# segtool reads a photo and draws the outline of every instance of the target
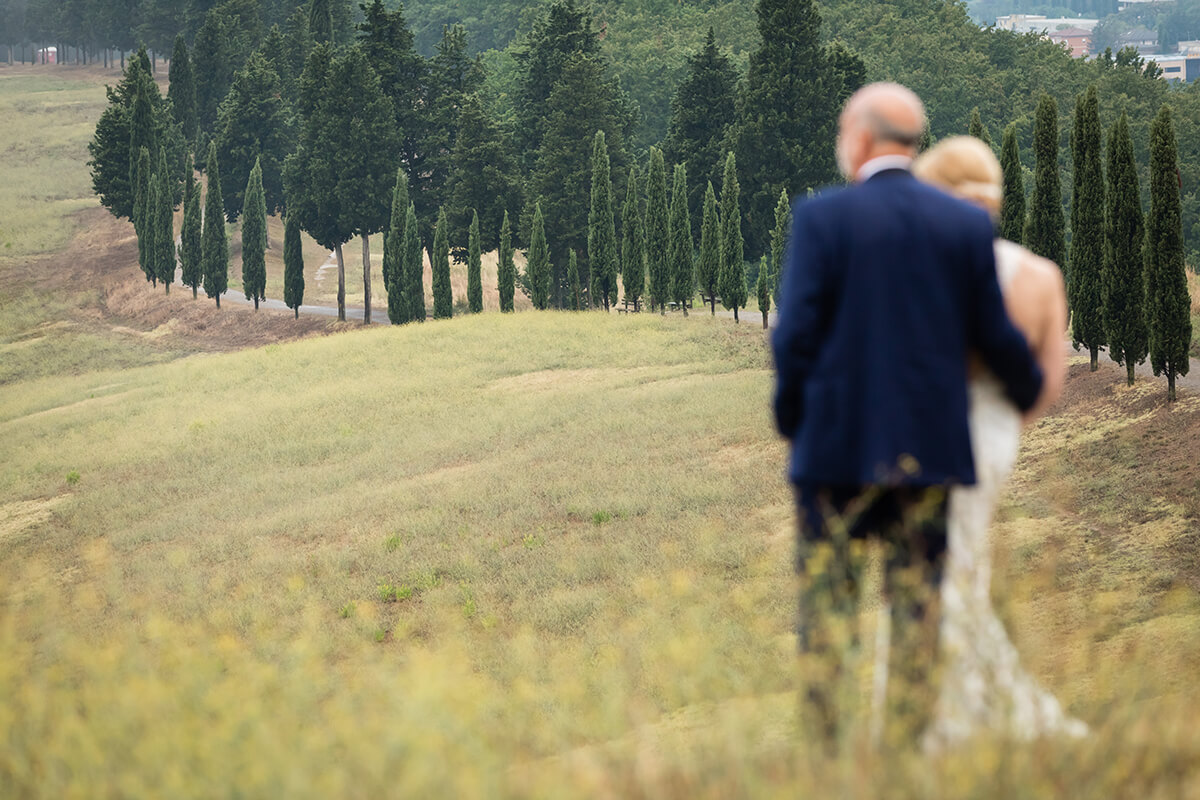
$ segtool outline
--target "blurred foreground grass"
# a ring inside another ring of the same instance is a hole
[[[1191,724],[1200,705],[1191,676],[1200,648],[1196,594],[1176,579],[1145,586],[1156,553],[1079,561],[1071,530],[1088,524],[1087,508],[1052,505],[1069,488],[1057,454],[1071,426],[1103,425],[1098,438],[1120,431],[1119,417],[1090,422],[1067,411],[1035,430],[1002,527],[1011,577],[998,579],[1002,603],[1030,665],[1097,734],[1080,744],[983,742],[939,760],[873,753],[857,743],[837,762],[810,762],[795,730],[791,500],[768,415],[769,375],[760,331],[719,320],[545,313],[479,317],[349,334],[137,368],[13,382],[0,390],[0,758],[0,786],[11,796],[706,796],[816,794],[843,797],[1187,797],[1200,792],[1200,735]],[[1103,521],[1124,518],[1118,499]]]

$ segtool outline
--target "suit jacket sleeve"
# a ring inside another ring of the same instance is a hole
[[[1026,411],[1035,404],[1042,386],[1043,376],[1024,336],[1013,324],[1006,311],[997,278],[991,225],[989,221],[985,235],[972,236],[974,286],[972,290],[973,308],[970,316],[972,348],[980,354],[986,364],[1005,386],[1008,396],[1020,410]]]
[[[774,410],[778,430],[788,440],[794,439],[804,417],[804,390],[819,352],[819,347],[827,322],[833,288],[828,253],[824,252],[819,234],[820,226],[814,218],[814,209],[811,203],[800,200],[795,205],[791,231],[784,257],[784,276],[778,312],[778,321],[772,339],[777,376]]]

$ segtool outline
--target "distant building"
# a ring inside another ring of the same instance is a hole
[[[51,46],[45,48],[41,48],[36,51],[35,63],[48,64],[57,64],[57,47]]]
[[[1141,55],[1158,49],[1158,36],[1156,32],[1144,26],[1137,26],[1126,33],[1119,35],[1116,39],[1115,51],[1127,46],[1136,48]]]
[[[1048,32],[1046,35],[1053,41],[1060,44],[1065,44],[1073,57],[1080,57],[1088,55],[1091,51],[1092,31],[1077,27],[1068,27]]]
[[[1133,6],[1143,6],[1164,4],[1174,2],[1174,0],[1118,0],[1117,5],[1118,11],[1122,11]]]
[[[1078,28],[1090,33],[1099,23],[1099,19],[1075,18],[1048,18],[1043,15],[1017,14],[998,16],[994,27],[1019,33],[1047,33],[1051,34],[1060,29],[1073,28]]]
[[[1179,52],[1171,54],[1158,55],[1151,57],[1162,69],[1162,78],[1168,81],[1190,83],[1200,77],[1200,40],[1179,41]]]

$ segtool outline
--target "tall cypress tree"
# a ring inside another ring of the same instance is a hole
[[[608,310],[611,302],[615,302],[619,253],[617,249],[609,159],[604,131],[599,129],[593,139],[592,173],[591,178],[591,202],[588,219],[588,257],[590,264],[590,305]]]
[[[714,190],[710,181],[707,185],[705,194],[701,230],[701,240],[699,258],[697,262],[697,279],[701,292],[711,302],[712,313],[715,317],[716,300],[719,290],[721,255],[721,230],[719,214]]]
[[[405,165],[410,179],[410,198],[418,208],[427,209],[421,192],[422,182],[429,172],[426,166],[426,135],[429,122],[426,106],[428,99],[430,64],[415,50],[413,34],[404,16],[403,7],[389,12],[381,0],[373,0],[363,10],[364,19],[358,26],[358,46],[363,49],[369,62],[379,77],[381,89],[392,101],[395,114],[395,126],[400,133],[400,163]],[[482,217],[486,228],[488,217],[485,213]]]
[[[1102,284],[1104,321],[1110,359],[1126,367],[1128,385],[1134,385],[1135,365],[1143,363],[1148,353],[1148,332],[1146,316],[1144,266],[1145,229],[1141,204],[1137,168],[1127,117],[1123,112],[1110,131],[1108,139],[1107,189],[1105,207],[1105,245]]]
[[[181,284],[192,288],[194,299],[197,295],[197,290],[202,280],[201,253],[201,193],[199,185],[189,175],[189,187],[186,200],[181,235],[180,259],[181,263]]]
[[[622,242],[621,265],[622,281],[626,305],[632,302],[634,310],[638,310],[639,300],[644,290],[646,269],[645,264],[644,235],[640,202],[640,185],[636,166],[632,166],[627,180],[626,197],[622,212]]]
[[[142,61],[135,58],[130,61],[123,78],[117,86],[106,88],[108,103],[97,122],[93,139],[88,146],[93,190],[99,196],[101,204],[110,210],[113,215],[133,220],[133,207],[136,191],[135,174],[138,152],[131,150],[130,122],[132,105],[141,81]]]
[[[468,235],[468,257],[467,266],[468,288],[468,304],[470,313],[480,313],[483,309],[481,272],[481,252],[479,222],[478,213],[473,213]]]
[[[567,248],[574,248],[579,256],[579,268],[584,286],[591,285],[591,274],[588,253],[589,219],[589,196],[587,192],[595,132],[604,130],[606,151],[611,169],[615,167],[618,175],[624,175],[626,162],[624,135],[630,117],[617,84],[605,76],[606,65],[602,59],[581,57],[568,60],[546,103],[548,116],[544,126],[544,135],[529,182],[531,193],[542,200],[548,238],[561,248],[552,260],[554,265],[553,296],[559,298],[559,284],[565,273]]]
[[[766,253],[760,261],[759,273],[757,284],[757,297],[760,311],[762,315],[763,330],[768,329],[769,314],[771,306],[771,287],[775,281],[770,259]]]
[[[568,295],[565,307],[570,310],[579,311],[582,307],[582,290],[579,277],[576,253],[574,249],[570,249],[568,256],[567,281]]]
[[[403,273],[405,223],[409,204],[408,179],[402,167],[396,170],[396,184],[393,190],[390,223],[385,238],[382,270],[384,283],[389,299],[389,317],[393,323],[398,322],[391,308],[392,285]],[[402,311],[398,310],[400,321],[407,321],[408,309],[407,304]]]
[[[406,216],[404,239],[404,266],[406,290],[410,305],[409,318],[420,323],[426,321],[426,310],[423,279],[423,254],[415,212],[415,206],[410,202]]]
[[[148,151],[151,171],[157,161],[158,151],[153,98],[158,99],[158,89],[149,74],[138,72],[130,113],[129,131],[130,135],[129,148],[131,156],[131,185],[137,186],[140,177],[140,162],[137,156],[143,146]]]
[[[1189,351],[1192,335],[1189,296],[1185,271],[1182,236],[1182,220],[1176,138],[1169,106],[1160,107],[1151,128],[1150,157],[1150,208],[1146,223],[1145,264],[1149,331],[1149,355],[1155,376],[1165,374],[1168,380],[1168,401],[1176,400],[1175,380],[1177,375],[1187,375],[1189,370]]]
[[[1024,241],[1025,212],[1026,208],[1023,170],[1020,159],[1016,125],[1012,123],[1005,129],[1001,149],[1001,163],[1003,175],[1003,190],[1000,229],[1000,237],[1019,244]]]
[[[298,216],[301,227],[320,244],[336,253],[338,264],[338,298],[339,320],[345,319],[345,266],[343,246],[354,235],[361,237],[363,249],[364,322],[370,322],[370,268],[369,235],[384,229],[388,223],[397,161],[397,135],[391,101],[380,91],[379,82],[359,48],[350,47],[334,56],[327,45],[314,47],[301,77],[298,107],[303,121],[297,150],[288,156],[283,169],[289,212]]]
[[[500,229],[498,259],[498,274],[497,278],[500,310],[505,313],[514,311],[515,269],[513,254],[511,228],[508,212],[505,210]]]
[[[1024,236],[1026,246],[1035,253],[1055,262],[1063,271],[1069,290],[1070,278],[1066,260],[1064,222],[1061,200],[1061,188],[1058,154],[1059,149],[1057,105],[1052,96],[1043,93],[1037,107],[1034,129],[1035,185]]]
[[[294,310],[294,315],[298,320],[298,309],[302,305],[304,290],[303,257],[299,223],[289,214],[285,219],[284,255],[284,302],[287,307]]]
[[[532,224],[526,270],[527,281],[532,302],[536,309],[543,310],[549,306],[551,274],[550,256],[545,234],[545,226],[540,201],[537,200]]]
[[[674,168],[672,194],[669,221],[671,290],[671,299],[677,302],[687,317],[687,303],[692,297],[695,285],[693,255],[693,243],[688,202],[687,178],[685,164],[676,164]]]
[[[1089,349],[1091,371],[1098,370],[1098,349],[1106,343],[1103,321],[1101,278],[1104,248],[1104,187],[1101,160],[1101,138],[1097,93],[1094,85],[1076,100],[1072,152],[1074,178],[1071,211],[1071,238],[1069,303],[1072,313],[1072,339],[1077,349],[1081,344]]]
[[[190,59],[183,34],[179,33],[176,37],[168,74],[169,78],[168,96],[176,118],[179,123],[185,140],[189,143],[194,142],[196,134],[196,99],[194,78]]]
[[[786,191],[782,191],[775,209],[775,223],[771,237],[771,271],[773,279],[770,291],[777,303],[781,284],[783,265],[787,239],[790,230],[791,212],[789,200]]]
[[[265,283],[266,279],[265,254],[267,243],[266,220],[266,203],[263,189],[261,164],[257,159],[249,175],[244,197],[244,212],[242,222],[242,274],[244,294],[247,300],[252,300],[257,311],[260,299],[265,299]]]
[[[822,21],[815,0],[759,0],[756,7],[761,44],[751,55],[736,122],[729,138],[746,187],[747,244],[753,258],[765,250],[779,189],[784,188],[793,196],[836,179],[835,149],[827,145],[834,139],[841,100],[865,74],[860,60],[843,47],[830,49],[821,42]]]
[[[176,267],[176,253],[173,224],[174,218],[174,206],[172,192],[172,180],[168,167],[164,150],[159,149],[158,168],[154,176],[155,192],[155,199],[153,203],[153,262],[157,279],[164,284],[165,292],[169,294],[170,285],[174,282]]]
[[[968,130],[969,135],[979,139],[991,147],[992,141],[986,126],[982,121],[978,107],[972,108]]]
[[[717,165],[722,155],[722,141],[730,125],[736,121],[737,110],[736,97],[738,73],[730,58],[716,46],[714,30],[710,26],[704,46],[688,59],[687,73],[672,100],[668,133],[663,145],[664,157],[672,163],[684,163],[694,166],[690,171],[689,203],[694,227],[700,225],[705,179],[697,165]]]
[[[147,268],[157,282],[158,270],[158,229],[159,183],[157,174],[152,174],[148,195],[148,207],[145,213],[144,220],[146,232]]]
[[[135,192],[132,219],[138,242],[139,264],[147,279],[156,285],[157,277],[151,262],[152,252],[153,229],[150,223],[152,203],[151,196],[151,158],[147,147],[141,146],[135,163],[134,180]]]
[[[664,158],[661,151],[652,147],[650,151],[650,164],[647,185],[647,202],[645,222],[645,235],[646,257],[649,279],[648,292],[651,312],[657,307],[664,312],[670,289],[669,254],[669,216]]]
[[[721,205],[721,254],[719,288],[723,306],[734,311],[735,322],[739,321],[737,308],[745,306],[747,298],[746,280],[744,270],[743,241],[741,226],[740,193],[735,156],[731,151],[727,157],[722,184]]]
[[[501,219],[508,210],[519,213],[521,192],[517,163],[504,130],[486,114],[478,97],[474,94],[468,96],[458,121],[458,131],[450,157],[450,167],[445,190],[447,214],[453,231],[467,228],[472,214],[480,217],[481,249],[490,250],[496,248]]]
[[[431,258],[433,305],[433,319],[450,318],[453,313],[453,302],[449,260],[449,239],[448,224],[444,209],[440,209],[434,234],[434,240]]]
[[[202,242],[202,264],[203,284],[207,297],[216,299],[216,306],[220,309],[220,296],[228,287],[229,246],[225,226],[225,216],[220,184],[220,175],[215,144],[210,142],[206,163],[207,167],[208,185],[203,221]]]
[[[295,148],[296,134],[292,111],[282,95],[280,78],[260,53],[251,55],[234,79],[228,94],[220,104],[213,136],[223,172],[222,196],[225,200],[227,219],[234,223],[242,211],[245,180],[256,162],[260,163],[266,207],[271,214],[284,209],[283,164],[286,158]]]

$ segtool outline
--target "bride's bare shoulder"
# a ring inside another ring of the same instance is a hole
[[[1013,255],[1020,268],[1020,273],[1021,280],[1032,287],[1040,288],[1049,291],[1063,288],[1063,280],[1060,268],[1052,261],[1036,254],[1022,246],[1007,242],[1012,249]]]

